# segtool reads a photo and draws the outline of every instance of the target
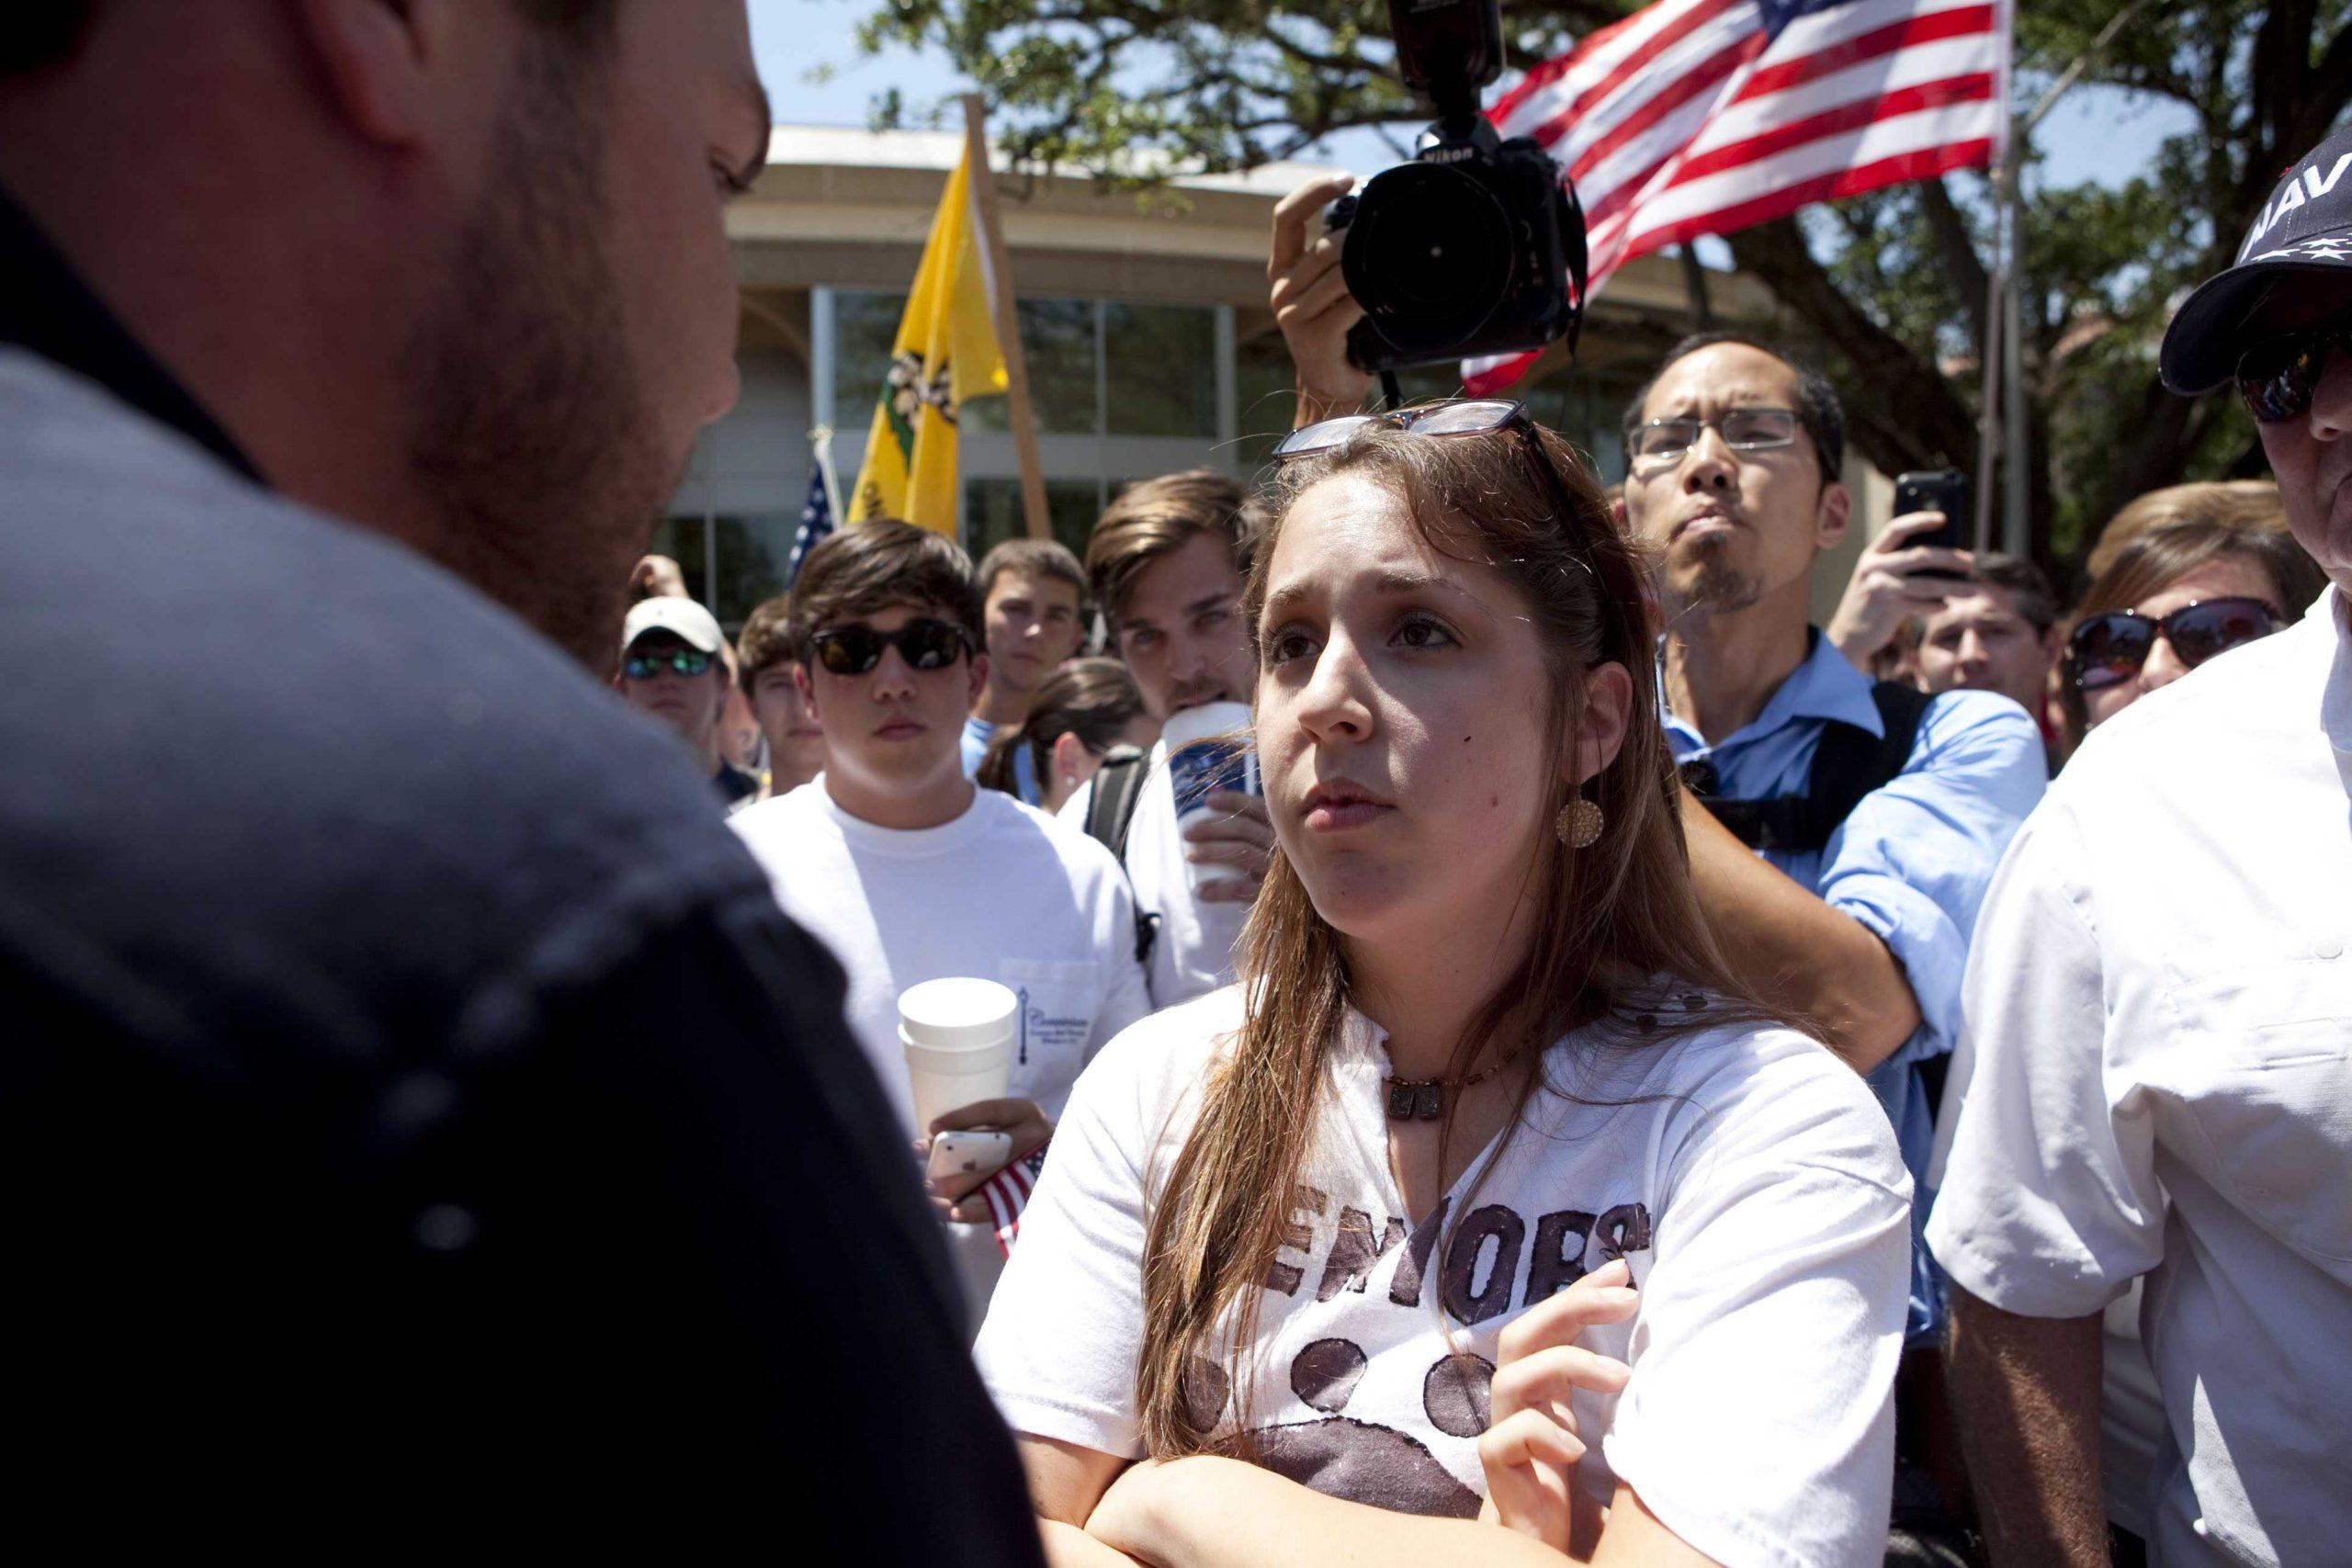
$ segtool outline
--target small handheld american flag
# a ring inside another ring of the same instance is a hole
[[[1033,1193],[1046,1156],[1047,1145],[1042,1145],[1013,1160],[978,1189],[978,1195],[986,1201],[1001,1251],[1008,1258],[1018,1235],[1021,1215]]]
[[[1488,112],[1500,136],[1528,136],[1546,147],[1576,185],[1587,217],[1593,292],[1625,261],[1705,234],[1724,234],[1820,202],[1996,161],[2007,133],[2011,0],[1660,0],[1526,73]],[[1472,395],[1487,395],[1515,381],[1535,356],[1521,354],[1464,364],[1464,381]]]

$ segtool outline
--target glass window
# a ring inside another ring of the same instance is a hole
[[[677,562],[689,595],[700,600],[707,590],[707,564],[708,559],[707,520],[701,515],[669,517],[657,530],[650,553],[667,556]]]
[[[842,291],[836,294],[835,315],[838,345],[834,371],[836,406],[843,426],[862,430],[869,425],[888,377],[891,348],[906,307],[906,294]]]
[[[1016,304],[1036,423],[1041,434],[1090,435],[1097,434],[1095,361],[1095,304],[1088,299],[1022,299]],[[1009,400],[1001,396],[972,400],[962,412],[965,427],[977,431],[1000,432],[1009,430]]]
[[[1019,481],[1009,478],[970,480],[966,487],[965,545],[976,562],[997,544],[1026,535]],[[1047,509],[1054,536],[1083,559],[1087,537],[1102,508],[1101,487],[1092,480],[1046,480]]]
[[[712,539],[716,560],[716,602],[709,606],[725,627],[737,629],[757,604],[784,592],[783,570],[798,526],[797,514],[770,513],[746,516],[718,516],[713,520]],[[700,580],[689,574],[689,587],[696,587]]]
[[[1212,439],[1216,435],[1215,314],[1205,308],[1108,302],[1104,306],[1104,344],[1108,387],[1107,421],[1110,434]]]

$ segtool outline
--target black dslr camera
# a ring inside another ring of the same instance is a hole
[[[1480,112],[1479,90],[1498,78],[1505,60],[1498,0],[1388,0],[1393,36],[1405,85],[1432,103],[1438,118],[1418,138],[1415,161],[1385,171],[1327,212],[1326,229],[1346,231],[1340,265],[1350,291],[1367,313],[1349,336],[1349,357],[1358,367],[1372,372],[1537,349],[1578,331],[1586,276],[1586,230],[1573,189],[1548,154],[1531,139],[1500,140]]]

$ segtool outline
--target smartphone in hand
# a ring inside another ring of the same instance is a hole
[[[942,1131],[933,1136],[927,1162],[927,1177],[934,1182],[947,1178],[991,1176],[1009,1163],[1012,1156],[1012,1134],[1006,1132],[977,1129]]]
[[[1969,478],[1957,469],[1905,472],[1898,477],[1894,487],[1893,514],[1899,517],[1920,512],[1940,512],[1946,521],[1937,529],[1906,541],[1907,546],[1968,549],[1973,540],[1973,514]],[[1961,574],[1951,570],[1923,569],[1913,575],[1960,581]]]

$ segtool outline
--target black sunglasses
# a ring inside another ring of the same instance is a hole
[[[2236,384],[2253,416],[2262,423],[2275,423],[2297,417],[2308,410],[2333,351],[2352,347],[2352,321],[2340,322],[2276,338],[2248,349],[2240,358],[2235,374]]]
[[[883,632],[864,625],[851,625],[815,632],[810,637],[819,663],[830,673],[846,676],[864,675],[876,667],[886,649],[895,647],[907,664],[915,671],[927,671],[945,668],[972,649],[972,637],[963,627],[932,618],[911,619],[895,632]]]
[[[713,655],[681,648],[668,652],[649,654],[630,653],[625,657],[624,671],[627,680],[642,682],[666,671],[690,679],[701,677],[708,671],[714,660]]]
[[[2124,682],[2139,673],[2160,635],[2184,665],[2193,668],[2227,650],[2259,638],[2279,629],[2279,617],[2268,604],[2252,597],[2224,597],[2197,602],[2157,619],[2131,611],[2109,612],[2087,617],[2070,633],[2067,657],[2071,675],[2079,690],[2088,692]]]

